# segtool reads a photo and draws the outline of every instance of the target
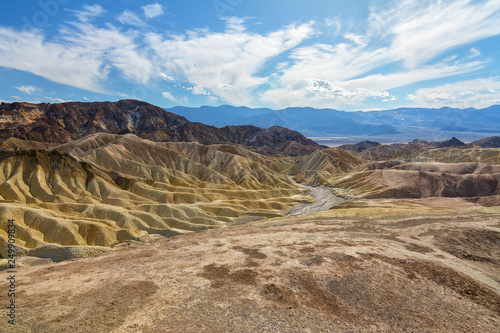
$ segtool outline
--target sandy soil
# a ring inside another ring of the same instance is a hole
[[[433,208],[414,200],[380,200],[357,204],[359,208],[339,208],[303,217],[288,217],[181,235],[147,244],[124,243],[121,249],[98,256],[19,269],[17,276],[17,325],[14,331],[6,322],[5,311],[7,283],[4,271],[0,282],[0,332],[405,332],[498,332],[500,323],[500,207],[493,207],[458,211],[447,208]],[[453,205],[460,205],[464,200],[456,199]]]

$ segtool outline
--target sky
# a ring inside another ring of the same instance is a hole
[[[67,101],[113,101],[130,98],[143,100],[162,107],[182,106],[225,105],[272,108],[301,107],[329,108],[348,111],[391,109],[402,107],[432,107],[483,108],[500,103],[500,0],[364,0],[348,1],[326,0],[204,0],[127,1],[26,0],[0,2],[0,102],[24,101],[57,103]]]

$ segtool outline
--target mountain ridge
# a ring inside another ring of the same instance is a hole
[[[167,111],[172,110],[192,121],[198,121],[217,126],[248,124],[263,127],[278,125],[299,131],[309,137],[320,137],[340,135],[353,136],[357,135],[370,136],[391,135],[405,133],[410,129],[421,128],[426,129],[430,133],[442,132],[475,133],[500,133],[500,104],[481,109],[468,108],[464,109],[445,107],[437,109],[433,108],[402,108],[368,112],[358,111],[341,111],[333,109],[316,109],[308,107],[296,107],[277,110],[262,108],[252,109],[245,107],[236,107],[223,105],[218,107],[203,106],[198,108],[175,107],[166,109]],[[431,140],[432,136],[424,139]]]
[[[195,122],[191,122],[185,118],[148,103],[136,100],[122,100],[115,102],[71,102],[54,104],[46,103],[37,104],[23,103],[1,103],[0,108],[0,140],[14,138],[32,141],[62,144],[77,139],[99,132],[114,134],[135,134],[142,138],[158,142],[197,142],[205,145],[230,143],[248,147],[260,153],[269,154],[301,155],[308,154],[321,147],[316,143],[297,132],[280,126],[273,126],[264,129],[252,125],[216,127]]]

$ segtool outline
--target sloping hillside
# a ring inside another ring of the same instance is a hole
[[[50,152],[33,150],[0,152],[0,215],[3,222],[0,234],[1,248],[5,248],[7,219],[14,217],[19,224],[18,244],[24,247],[33,248],[49,243],[65,245],[86,245],[109,246],[125,240],[140,240],[156,234],[168,236],[185,232],[223,226],[242,217],[267,217],[280,216],[284,210],[311,199],[297,195],[304,193],[295,184],[287,179],[272,162],[254,153],[235,147],[231,154],[222,146],[213,148],[195,143],[158,143],[138,138],[134,135],[95,134],[55,148]]]
[[[328,183],[332,186],[348,189],[353,193],[363,197],[380,198],[415,198],[438,197],[467,197],[496,196],[500,195],[500,165],[492,165],[477,163],[435,163],[421,162],[405,163],[398,161],[386,161],[365,164],[349,174],[337,177]]]

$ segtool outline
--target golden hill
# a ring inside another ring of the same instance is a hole
[[[406,163],[399,161],[382,161],[364,164],[349,174],[336,177],[328,183],[332,186],[347,189],[359,196],[381,198],[414,198],[437,197],[472,197],[500,195],[500,165],[491,165],[479,163],[440,163],[418,162]]]
[[[298,196],[304,192],[279,171],[273,162],[241,148],[220,146],[210,147],[194,143],[163,143],[153,142],[130,135],[95,134],[55,148],[50,152],[37,150],[9,151],[0,152],[0,217],[2,224],[0,235],[1,248],[5,247],[6,236],[4,222],[13,217],[19,224],[18,245],[31,249],[50,243],[72,246],[86,245],[99,246],[109,246],[125,240],[145,240],[156,234],[168,236],[186,232],[224,226],[242,217],[267,217],[280,216],[284,210],[311,199]]]
[[[369,160],[400,160],[408,162],[414,161],[427,162],[457,163],[476,162],[492,164],[500,164],[500,148],[483,148],[479,146],[469,145],[458,148],[451,147],[445,148],[423,149],[406,149],[401,147],[386,145],[381,145],[376,147],[370,148],[359,154],[361,158]]]
[[[355,167],[360,165],[364,162],[350,152],[337,148],[329,148],[331,149],[318,150],[307,156],[295,158],[282,159],[279,164],[280,169],[286,174],[293,176],[295,181],[306,184],[315,186],[320,185],[325,185],[328,179],[336,175],[350,172]]]

